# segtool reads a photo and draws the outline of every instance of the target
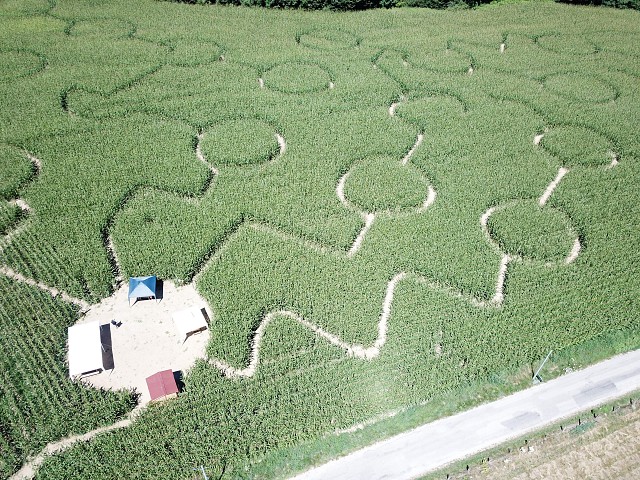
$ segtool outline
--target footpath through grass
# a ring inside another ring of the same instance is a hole
[[[37,475],[43,478],[189,478],[198,464],[223,478],[268,478],[286,475],[319,459],[525,385],[524,371],[554,349],[560,359],[572,352],[593,353],[591,361],[638,346],[640,209],[637,179],[640,174],[640,37],[637,12],[530,3],[459,12],[404,9],[353,13],[304,12],[197,6],[149,1],[34,1],[0,3],[0,260],[2,267],[91,303],[113,293],[118,275],[148,275],[195,284],[214,311],[208,355],[185,376],[185,390],[177,400],[149,407],[131,427],[96,437],[47,460]],[[78,311],[2,276],[0,348],[5,356],[0,399],[0,473],[8,476],[48,441],[119,419],[132,404],[131,393],[94,392],[66,380],[62,339]],[[356,434],[335,434],[395,414]],[[49,426],[32,421],[44,412]],[[69,415],[87,420],[68,425]],[[20,394],[39,400],[20,403]]]

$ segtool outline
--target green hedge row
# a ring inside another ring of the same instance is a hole
[[[497,0],[175,0],[182,3],[255,6],[273,8],[303,9],[314,10],[325,9],[343,11],[372,9],[370,8],[414,7],[440,9],[453,8],[471,8],[484,4],[491,3]],[[640,10],[640,0],[554,0],[558,2],[581,5],[605,6],[617,8],[624,8]]]
[[[610,7],[619,8],[624,8],[640,10],[640,0],[555,0],[562,3],[581,5],[606,6]]]
[[[390,8],[398,6],[404,6],[430,8],[441,9],[453,7],[474,7],[484,3],[489,3],[493,0],[177,0],[184,3],[201,4],[224,4],[267,7],[274,8],[307,9],[312,10],[326,9],[342,11],[355,10],[362,10],[374,8]]]

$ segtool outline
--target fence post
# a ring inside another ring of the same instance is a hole
[[[540,366],[534,374],[532,380],[533,383],[539,383],[543,381],[539,375],[539,373],[549,358],[552,353],[552,350],[550,350],[546,357]]]

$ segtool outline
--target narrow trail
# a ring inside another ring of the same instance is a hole
[[[27,218],[16,228],[15,228],[10,231],[0,239],[0,253],[8,246],[15,237],[20,235],[26,229],[29,224],[29,219]],[[33,176],[29,182],[30,182],[39,175],[42,169],[42,161],[25,150],[23,153],[32,164],[35,170]],[[16,198],[9,201],[9,203],[18,206],[27,216],[33,212],[31,207],[23,198]]]
[[[374,222],[376,217],[376,213],[363,211],[347,199],[344,191],[346,182],[350,175],[351,171],[350,169],[339,179],[336,188],[336,194],[341,204],[346,208],[359,214],[364,223],[361,230],[347,253],[347,258],[352,258],[358,252]],[[424,133],[420,131],[417,135],[415,143],[401,160],[401,166],[407,166],[417,150],[424,141]],[[429,184],[427,191],[427,197],[420,207],[416,208],[416,213],[420,214],[427,210],[435,202],[437,194],[435,189]],[[388,111],[389,116],[394,117],[397,109],[400,103],[406,100],[403,95],[398,102],[394,102],[389,106]]]
[[[89,303],[81,299],[76,298],[54,287],[27,277],[6,265],[0,265],[0,274],[18,282],[35,287],[49,294],[54,298],[58,297],[67,302],[79,306],[83,312],[90,308]],[[27,214],[27,218],[21,222],[19,226],[13,229],[0,239],[0,254],[11,244],[14,239],[18,237],[30,227],[31,223],[29,216],[33,214],[33,210],[24,199],[18,198],[11,201],[18,206]],[[42,161],[30,153],[25,151],[24,154],[34,166],[35,171],[31,182],[41,173],[42,167]]]
[[[9,480],[30,480],[34,477],[38,469],[47,457],[65,450],[78,442],[83,442],[88,441],[98,435],[115,430],[128,427],[145,407],[143,406],[138,406],[129,413],[126,418],[108,426],[100,427],[89,432],[69,437],[47,444],[36,456],[29,460],[22,466],[20,470],[10,477]]]
[[[347,258],[352,258],[360,249],[364,241],[366,235],[372,226],[374,222],[375,218],[375,214],[369,213],[364,216],[365,223],[362,229],[353,243],[347,254]]]
[[[6,266],[0,266],[0,274],[17,281],[37,288],[48,293],[53,297],[58,297],[67,302],[77,305],[84,311],[88,310],[90,307],[89,303],[83,300],[71,296],[53,287],[51,287],[41,282],[36,282],[35,280],[28,278]]]
[[[568,167],[562,166],[561,165],[556,176],[548,185],[538,201],[539,206],[544,207],[559,185],[562,180],[570,170]],[[571,264],[579,255],[582,247],[579,238],[575,238],[572,248],[568,255],[563,262],[566,264]],[[611,162],[603,168],[606,170],[613,169],[619,165],[619,157],[617,153],[613,151],[609,151],[608,154],[611,158]],[[533,140],[533,145],[539,146],[546,133],[536,134]]]
[[[325,340],[343,350],[348,356],[357,358],[370,360],[379,356],[381,347],[386,343],[386,335],[388,327],[388,320],[391,314],[391,307],[396,286],[400,281],[406,277],[406,273],[402,272],[393,277],[388,283],[378,324],[378,335],[373,345],[365,348],[362,344],[348,343],[337,336],[308,321],[294,312],[287,310],[273,311],[264,316],[255,333],[252,343],[248,366],[242,369],[238,369],[218,359],[212,358],[208,360],[227,377],[251,377],[256,373],[259,362],[260,349],[265,331],[275,317],[286,317],[298,323]]]
[[[211,357],[208,361],[227,377],[234,378],[242,377],[247,378],[254,376],[260,363],[260,350],[264,335],[268,327],[275,318],[284,317],[301,325],[316,335],[345,352],[347,356],[368,360],[378,357],[387,339],[388,322],[391,315],[393,299],[397,286],[404,280],[411,279],[415,282],[468,302],[477,307],[501,308],[504,298],[504,286],[507,267],[511,257],[503,255],[499,266],[494,294],[491,299],[485,300],[464,294],[448,286],[443,286],[424,277],[399,271],[387,284],[386,289],[377,326],[378,336],[371,346],[366,346],[356,343],[350,343],[331,333],[290,310],[275,310],[268,313],[261,320],[252,340],[248,365],[242,369],[230,365],[223,360]],[[375,213],[363,211],[349,201],[344,192],[346,182],[351,172],[349,169],[338,181],[336,188],[336,195],[344,207],[359,214],[365,224],[345,255],[347,260],[353,258],[362,246],[369,231],[374,223],[376,217]],[[329,249],[321,245],[299,239],[293,235],[286,234],[272,227],[260,224],[251,224],[253,228],[273,234],[284,240],[300,242],[307,247],[323,254],[329,253]],[[406,155],[400,161],[402,166],[407,166],[424,139],[423,133],[419,133],[414,144]],[[421,206],[416,209],[416,213],[421,213],[434,203],[437,195],[433,187],[429,185],[427,197]],[[394,116],[397,104],[393,103],[389,108],[389,115]],[[214,255],[209,262],[216,261],[218,255]],[[207,270],[206,264],[201,271]]]
[[[490,244],[499,252],[500,260],[495,283],[495,292],[489,300],[472,296],[448,286],[440,284],[422,276],[403,271],[395,274],[387,283],[377,323],[377,337],[370,346],[349,342],[337,336],[290,310],[275,310],[266,314],[259,323],[252,340],[248,364],[245,368],[237,368],[220,359],[209,358],[209,362],[229,378],[248,378],[254,376],[259,366],[261,345],[267,329],[275,318],[286,318],[301,325],[314,334],[345,352],[347,356],[364,360],[371,360],[378,357],[387,341],[387,334],[396,290],[401,283],[409,280],[467,302],[479,308],[501,308],[504,302],[505,281],[509,264],[520,259],[502,252],[489,235],[487,224],[489,217],[496,211],[496,207],[491,207],[480,217],[480,225]],[[129,426],[144,408],[141,404],[130,412],[126,418],[108,426],[98,428],[89,432],[49,443],[40,453],[26,463],[9,480],[31,479],[48,455],[60,452],[81,441],[87,441],[100,434]],[[347,253],[342,251],[337,254],[348,260],[353,258],[361,248],[376,219],[376,213],[362,211],[347,199],[344,192],[345,184],[350,174],[350,170],[340,178],[336,187],[336,195],[344,207],[357,213],[363,221],[363,226]],[[0,273],[11,278],[38,288],[86,310],[91,307],[88,303],[44,284],[25,277],[5,266],[0,266]],[[286,240],[295,240],[321,253],[331,252],[328,248],[280,231],[274,227],[250,222],[252,228],[274,234]],[[541,207],[545,205],[569,169],[561,166],[556,177],[547,187],[537,202]],[[202,132],[197,135],[196,158],[206,165],[214,177],[220,174],[219,170],[206,159],[202,151],[202,142],[206,134]],[[120,265],[112,238],[108,232],[106,250],[117,266],[116,282],[123,281]],[[414,144],[400,161],[402,166],[407,166],[424,140],[424,132],[419,132]],[[421,213],[435,203],[437,191],[429,184],[426,199],[414,212]],[[29,222],[24,221],[23,228],[17,228],[0,240],[0,251],[25,229]],[[273,160],[281,158],[286,152],[287,144],[283,136],[276,132],[274,135],[279,147],[279,153]],[[580,243],[577,238],[570,253],[565,260],[566,265],[573,262],[580,253]],[[211,261],[215,261],[228,243],[229,237],[217,253],[208,260],[193,279],[195,283]],[[398,102],[393,102],[388,109],[389,116],[395,117],[399,104],[407,99],[401,97]],[[43,162],[27,153],[28,157],[36,167],[36,175],[40,173]],[[17,198],[14,203],[28,213],[32,210],[27,203]],[[609,169],[618,165],[618,157],[613,153]],[[263,78],[257,78],[259,88],[264,89],[266,84]],[[534,137],[534,145],[540,144],[544,134]],[[467,74],[474,75],[474,67],[470,64]],[[498,49],[504,54],[506,46],[503,42]],[[335,88],[334,82],[329,82],[329,89]],[[410,67],[409,63],[404,59],[403,66]]]
[[[112,258],[116,274],[115,280],[116,288],[124,281],[121,265],[117,255],[117,251],[113,239],[109,229],[106,234],[106,243],[105,247],[108,255]],[[206,159],[202,151],[202,143],[206,134],[205,132],[201,132],[196,135],[197,141],[195,152],[196,158],[208,168],[214,178],[220,174],[220,170]],[[270,162],[274,162],[282,158],[286,152],[287,148],[287,144],[285,138],[277,131],[274,135],[279,147],[279,153]],[[190,202],[196,204],[205,196],[211,187],[211,184],[207,189],[201,193],[199,197],[186,199]]]
[[[563,178],[569,171],[569,169],[564,167],[560,167],[556,176],[547,187],[541,196],[538,201],[539,206],[543,207],[549,199]]]
[[[413,145],[409,151],[401,161],[402,166],[406,166],[415,152],[419,147],[422,143],[424,139],[424,134],[422,133],[418,133],[416,141],[414,145]]]
[[[27,215],[27,218],[22,220],[19,225],[11,230],[2,237],[0,239],[0,253],[2,253],[11,243],[16,237],[20,236],[23,232],[27,230],[31,223],[30,219]],[[28,210],[24,209],[22,210],[30,214],[31,210]]]
[[[254,376],[260,363],[260,350],[264,335],[268,327],[275,318],[284,317],[301,325],[316,335],[345,352],[347,356],[364,360],[371,360],[379,356],[382,348],[386,344],[387,338],[388,324],[392,311],[392,307],[395,291],[402,281],[412,280],[433,290],[437,290],[450,296],[466,301],[479,308],[498,308],[502,306],[504,299],[504,285],[507,266],[511,259],[508,255],[504,255],[501,261],[496,281],[496,291],[490,300],[483,300],[460,292],[450,287],[441,285],[422,276],[405,272],[397,273],[387,284],[377,325],[377,338],[369,347],[358,343],[350,343],[316,325],[295,312],[288,310],[275,310],[268,313],[261,320],[252,340],[248,366],[241,368],[237,368],[220,359],[210,358],[209,362],[223,373],[226,377],[233,378],[243,377],[248,378]]]
[[[204,132],[200,132],[197,136],[196,156],[198,160],[204,164],[211,172],[213,176],[219,175],[219,170],[213,165],[207,161],[202,152],[202,147],[201,147],[205,134]]]
[[[115,247],[111,234],[107,234],[105,247],[106,247],[108,255],[112,258],[115,270],[115,282],[116,286],[120,285],[124,280],[122,273],[122,271]]]
[[[9,201],[8,203],[14,205],[18,207],[22,210],[27,213],[32,211],[31,207],[22,199],[18,198],[19,199],[14,199]]]
[[[274,160],[279,158],[283,156],[286,152],[287,146],[286,142],[284,138],[281,134],[277,133],[274,134],[280,149],[279,156],[279,157],[274,158]]]

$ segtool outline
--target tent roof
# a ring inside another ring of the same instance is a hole
[[[146,378],[146,382],[151,396],[151,400],[155,400],[171,394],[178,393],[178,389],[172,370],[164,370]]]
[[[100,334],[100,325],[99,321],[95,321],[88,323],[75,325],[68,328],[68,345],[69,375],[72,377],[100,369],[104,369],[102,354],[102,346]]]
[[[208,325],[201,308],[195,307],[175,312],[171,315],[182,339],[185,340],[189,335],[191,333],[207,329]]]
[[[129,284],[129,291],[128,298],[155,297],[156,295],[156,276],[147,276],[143,277],[130,277]]]

